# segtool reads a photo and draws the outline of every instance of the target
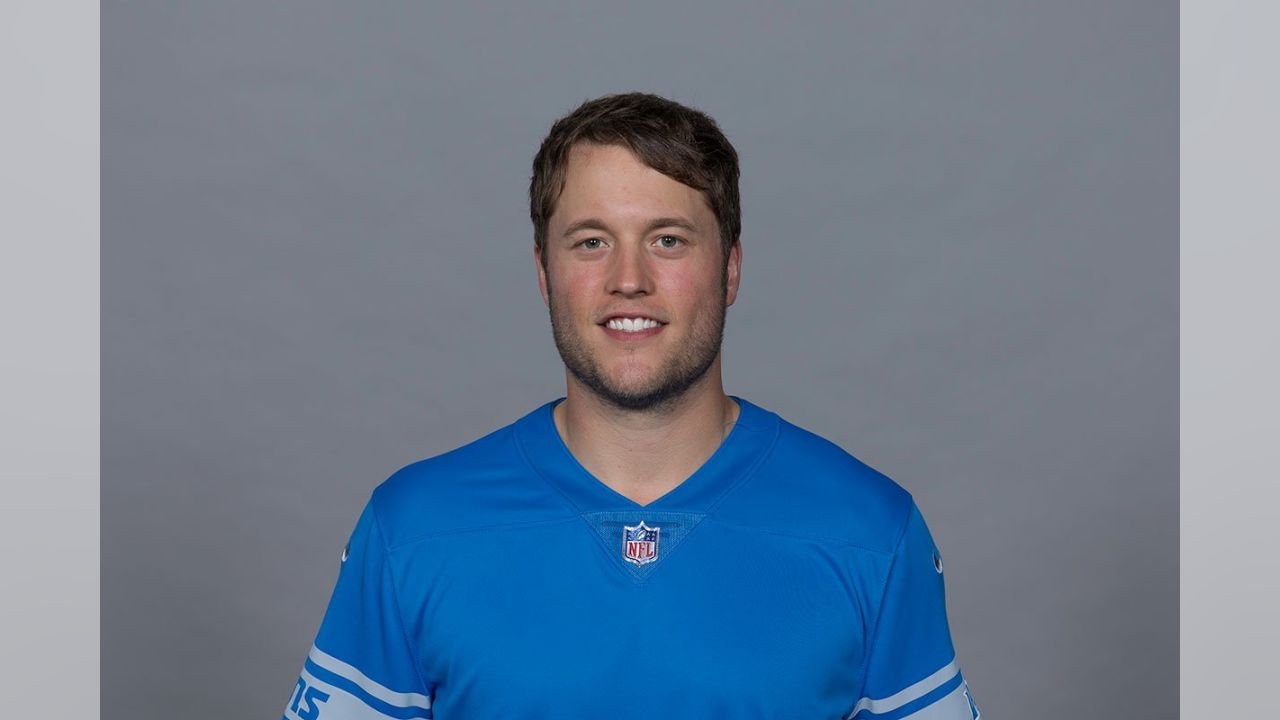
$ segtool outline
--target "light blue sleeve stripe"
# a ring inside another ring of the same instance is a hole
[[[960,671],[954,656],[948,663],[925,678],[888,697],[877,699],[863,696],[845,718],[852,718],[860,712],[866,711],[877,715],[888,713],[933,691],[953,679]]]
[[[298,690],[284,713],[284,720],[378,720],[401,720],[409,712],[423,719],[431,717],[431,710],[394,708],[370,697],[352,683],[320,668],[308,660],[300,674]],[[380,710],[370,704],[370,700],[381,705]],[[391,710],[389,714],[381,710]],[[335,685],[330,680],[340,684]]]
[[[976,706],[972,706],[966,694],[967,688],[966,683],[960,683],[955,689],[942,698],[908,715],[904,716],[899,720],[976,720],[981,716],[976,711]]]
[[[313,645],[308,655],[309,660],[323,669],[342,677],[356,685],[369,695],[390,705],[401,707],[415,707],[425,709],[431,708],[431,697],[420,693],[395,691],[370,678],[357,668],[324,652]]]
[[[431,718],[431,711],[427,708],[412,706],[398,706],[390,704],[370,694],[353,681],[319,666],[309,659],[304,664],[304,669],[315,678],[359,700],[383,716],[400,720],[412,720],[418,718]]]

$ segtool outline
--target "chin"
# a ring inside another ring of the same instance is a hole
[[[615,375],[609,378],[609,387],[619,393],[635,396],[647,395],[658,388],[657,379],[653,374],[642,377],[619,377]]]
[[[609,366],[608,377],[621,385],[634,386],[654,383],[659,377],[662,364],[641,361],[633,357],[620,359]]]

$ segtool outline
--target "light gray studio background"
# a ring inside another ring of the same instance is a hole
[[[539,3],[537,10],[490,4],[380,3],[105,3],[102,16],[102,717],[123,720],[279,717],[330,596],[342,547],[370,490],[398,467],[475,439],[563,392],[563,372],[536,287],[526,195],[532,155],[553,120],[590,96],[635,89],[660,93],[712,113],[742,157],[744,279],[729,315],[724,349],[726,388],[832,439],[914,493],[948,562],[948,610],[960,661],[986,718],[1175,717],[1178,676],[1177,4],[1169,2],[890,2],[794,6],[652,3],[626,10],[585,3]]]

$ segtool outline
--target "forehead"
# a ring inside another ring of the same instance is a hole
[[[622,220],[632,218],[638,221],[661,215],[684,214],[692,220],[715,221],[704,193],[663,174],[645,164],[626,147],[591,143],[578,143],[571,148],[567,158],[564,186],[551,219],[552,225],[565,224],[589,216],[612,216]]]

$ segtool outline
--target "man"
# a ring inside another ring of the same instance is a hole
[[[660,97],[635,93],[594,99],[555,123],[535,158],[530,193],[538,283],[566,369],[567,395],[462,448],[406,466],[374,490],[347,545],[334,594],[284,716],[291,720],[542,718],[978,718],[953,650],[945,612],[941,558],[911,497],[902,488],[831,443],[722,388],[720,349],[725,316],[739,289],[741,259],[737,154],[710,117]]]

